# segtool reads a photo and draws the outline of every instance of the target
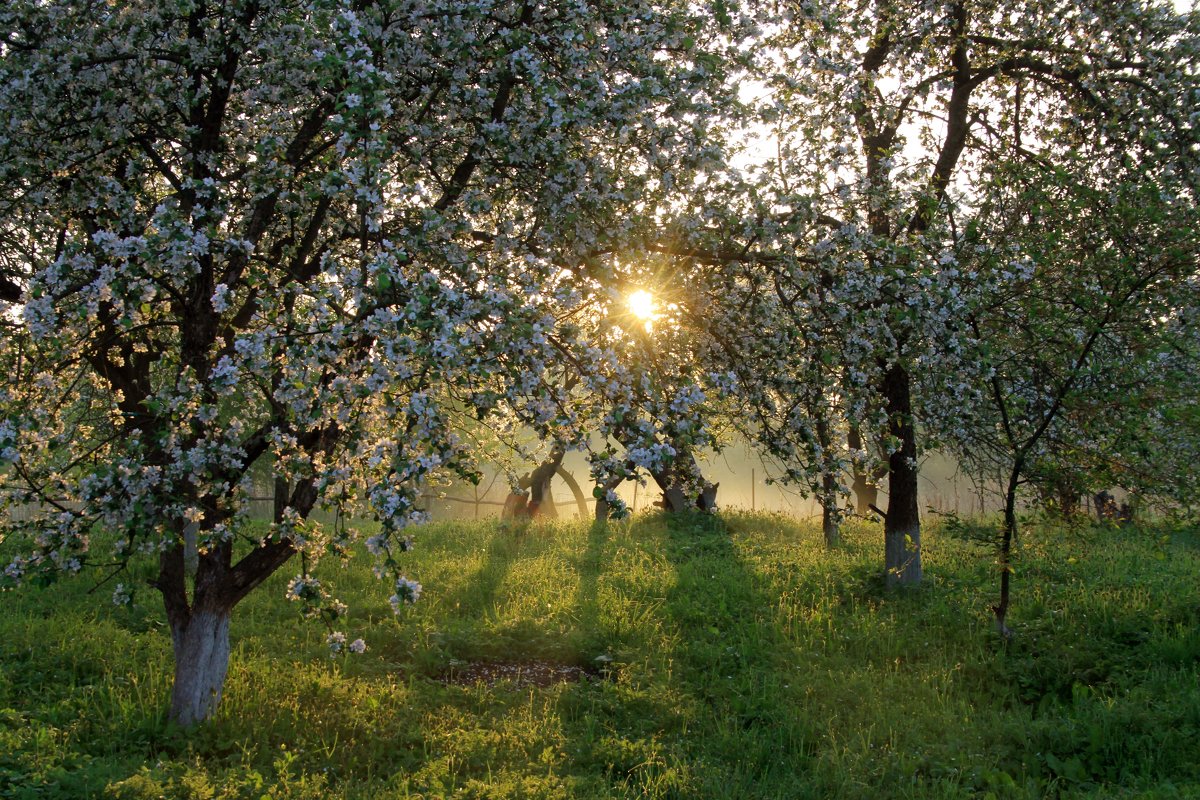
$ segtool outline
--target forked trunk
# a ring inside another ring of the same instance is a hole
[[[196,610],[184,626],[171,626],[175,660],[175,669],[170,711],[170,719],[180,726],[190,727],[209,718],[216,709],[222,693],[230,656],[229,628],[230,624],[230,610]]]
[[[521,481],[521,488],[528,488],[530,492],[527,508],[528,514],[531,518],[540,516],[557,519],[557,510],[554,503],[551,488],[552,478],[560,471],[565,449],[555,446],[546,460]]]
[[[712,512],[716,507],[715,500],[719,484],[710,483],[704,480],[702,472],[693,455],[681,447],[680,452],[672,465],[658,472],[652,472],[651,476],[662,492],[662,498],[658,505],[668,512],[679,513],[698,509],[705,512]],[[698,484],[700,492],[693,494]]]
[[[899,440],[901,446],[889,456],[889,500],[885,523],[885,553],[886,581],[888,586],[919,584],[922,577],[916,438],[913,424],[909,375],[903,367],[894,363],[886,371],[883,387],[889,414],[889,429],[892,436]]]

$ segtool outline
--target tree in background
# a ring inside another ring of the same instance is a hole
[[[1179,356],[1195,352],[1177,323],[1200,301],[1195,280],[1199,244],[1195,204],[1146,174],[1122,175],[1118,164],[1106,171],[1114,183],[1098,188],[1062,184],[1064,170],[1053,176],[1017,169],[1005,170],[992,197],[996,205],[974,220],[963,242],[974,278],[969,344],[960,374],[973,377],[973,391],[959,398],[960,436],[956,453],[962,463],[994,470],[1004,476],[1004,522],[999,546],[1000,594],[994,610],[998,628],[1006,637],[1012,567],[1012,544],[1018,530],[1017,501],[1021,486],[1040,483],[1043,492],[1057,490],[1065,480],[1119,474],[1098,468],[1107,461],[1135,473],[1144,470],[1156,473],[1156,490],[1174,494],[1187,489],[1167,476],[1175,448],[1198,435],[1181,427],[1168,448],[1142,434],[1152,402],[1196,392],[1196,379],[1177,372]]]
[[[1053,3],[1013,5],[967,1],[842,3],[821,1],[785,4],[762,53],[767,91],[762,118],[775,128],[776,153],[751,176],[758,200],[757,226],[741,237],[750,253],[775,253],[793,259],[794,267],[764,271],[769,257],[746,258],[745,286],[792,282],[783,294],[804,298],[816,267],[841,336],[836,374],[852,396],[874,393],[878,415],[851,418],[867,441],[880,437],[888,450],[888,504],[884,532],[888,583],[911,584],[921,579],[920,523],[917,480],[918,430],[934,446],[950,421],[939,413],[968,386],[956,372],[966,340],[962,266],[956,260],[962,222],[983,203],[996,167],[1011,163],[1040,163],[1049,175],[1079,162],[1067,139],[1107,151],[1111,164],[1127,153],[1149,168],[1143,153],[1157,154],[1165,169],[1188,169],[1196,96],[1183,88],[1193,85],[1197,18],[1177,16],[1167,4]],[[804,369],[803,357],[790,362]]]
[[[302,564],[287,594],[331,624],[331,645],[342,646],[334,622],[345,610],[309,571],[318,556],[350,547],[353,532],[308,524],[312,509],[366,501],[382,528],[365,542],[394,582],[393,607],[416,600],[421,586],[397,573],[423,478],[441,469],[472,470],[472,455],[454,432],[456,414],[483,418],[505,408],[537,426],[561,425],[561,409],[542,379],[559,357],[553,332],[574,291],[561,267],[622,239],[620,219],[667,173],[701,159],[716,57],[706,49],[723,27],[671,3],[562,5],[527,2],[299,3],[274,0],[176,4],[14,0],[0,9],[0,216],[5,222],[2,263],[19,262],[21,331],[0,344],[9,376],[1,397],[0,453],[9,500],[44,503],[51,511],[28,523],[6,523],[7,541],[29,544],[5,569],[6,581],[44,580],[103,562],[117,575],[137,556],[155,559],[176,658],[170,718],[186,726],[208,718],[219,700],[229,656],[229,618],[236,603],[298,553]],[[266,537],[246,527],[248,470],[267,459],[284,494]],[[112,533],[118,545],[109,553],[90,547],[98,528]],[[197,542],[195,579],[185,573],[186,536]]]

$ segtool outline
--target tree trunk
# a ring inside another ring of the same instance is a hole
[[[822,524],[825,543],[827,548],[835,548],[840,542],[840,523],[841,513],[838,506],[839,496],[839,486],[838,475],[834,473],[835,465],[831,456],[832,443],[827,422],[822,418],[817,420],[817,431],[819,443],[822,449],[822,457],[823,465],[821,503],[822,509]]]
[[[888,367],[883,380],[883,390],[889,417],[889,433],[899,441],[900,447],[889,455],[889,500],[885,524],[885,553],[886,581],[888,586],[919,584],[922,578],[916,437],[912,415],[910,377],[905,368],[898,364],[893,364]]]
[[[209,718],[215,710],[220,700],[227,671],[230,653],[229,630],[231,609],[206,609],[192,612],[189,619],[183,624],[171,624],[175,662],[174,683],[171,697],[170,720],[181,726],[190,727]]]
[[[664,510],[675,513],[698,509],[705,512],[710,512],[716,509],[715,499],[719,485],[705,481],[702,472],[692,452],[680,447],[674,463],[665,470],[650,474],[662,492],[661,506]],[[693,496],[689,492],[699,485],[699,492]]]
[[[159,577],[152,583],[161,592],[172,639],[175,668],[168,718],[182,727],[191,727],[210,718],[220,702],[230,656],[229,627],[232,610],[243,597],[260,585],[297,552],[289,539],[262,544],[247,554],[236,564],[232,564],[232,543],[223,540],[200,554],[194,589],[194,603],[189,604],[182,543],[159,554]],[[306,516],[315,497],[310,483],[297,489],[299,511]]]
[[[827,505],[822,508],[822,524],[825,544],[828,549],[836,548],[840,543],[840,534],[839,515],[836,508],[832,509]]]
[[[999,601],[993,608],[998,631],[1003,638],[1010,639],[1012,634],[1005,622],[1010,603],[1011,562],[1011,553],[1012,543],[1017,532],[1017,523],[1015,511],[1016,495],[1021,468],[1019,459],[1010,476],[1005,497],[1004,526],[999,553],[1000,583],[1000,594]]]
[[[679,513],[688,509],[690,505],[688,499],[679,485],[675,484],[664,485],[662,481],[658,481],[662,490],[662,503],[664,509],[673,513]]]
[[[866,473],[856,469],[852,486],[852,490],[855,496],[856,506],[856,513],[861,516],[869,516],[871,512],[871,505],[878,505],[878,488],[870,482]]]
[[[822,524],[825,544],[827,548],[836,548],[840,543],[840,524],[841,512],[837,504],[837,485],[836,478],[828,474],[823,477],[822,516]]]
[[[601,487],[603,492],[596,500],[595,511],[595,519],[598,521],[607,521],[610,511],[610,505],[607,499],[607,491],[614,491],[627,478],[623,475],[613,477],[605,484]]]
[[[1064,519],[1070,519],[1080,515],[1080,498],[1082,493],[1073,482],[1068,479],[1056,482],[1055,490],[1058,512]]]
[[[855,462],[853,469],[853,480],[851,488],[855,498],[856,513],[860,516],[870,516],[873,506],[877,506],[879,491],[877,482],[887,475],[887,467],[880,465],[869,472],[865,471],[859,463]],[[849,429],[847,437],[847,443],[850,449],[855,451],[863,449],[861,434],[858,426],[852,425]]]
[[[529,488],[530,492],[529,502],[527,506],[530,517],[543,516],[557,518],[557,511],[554,505],[551,489],[551,481],[560,468],[566,451],[559,446],[555,446],[546,460],[521,481],[522,488]]]
[[[199,523],[193,522],[185,526],[183,534],[184,540],[184,565],[185,573],[189,576],[194,577],[197,571],[199,560],[198,541]]]
[[[853,463],[853,478],[851,488],[855,498],[856,512],[859,516],[869,516],[872,505],[878,504],[878,489],[870,482],[867,474],[862,468],[859,462],[856,458]],[[857,451],[863,449],[861,434],[857,425],[853,424],[848,428],[847,439],[847,445],[851,451]]]

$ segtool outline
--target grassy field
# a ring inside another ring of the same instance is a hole
[[[988,608],[996,588],[990,551],[931,525],[925,548],[927,581],[919,590],[888,594],[881,587],[882,534],[878,526],[849,527],[843,548],[826,553],[818,530],[780,517],[733,514],[722,519],[649,517],[614,526],[538,525],[520,528],[459,524],[422,528],[407,573],[426,585],[425,598],[396,621],[366,561],[326,571],[353,612],[344,630],[369,642],[365,655],[330,658],[321,626],[301,621],[283,597],[289,567],[234,611],[234,651],[225,699],[216,720],[188,734],[164,723],[171,654],[156,593],[143,589],[133,610],[112,607],[109,586],[89,597],[85,580],[0,595],[0,798],[725,798],[1200,797],[1200,536],[1196,532],[1031,528],[1020,539],[1011,621],[1017,637],[1006,646],[993,635]],[[536,687],[521,679],[471,683],[453,677],[474,674],[482,663],[582,666],[584,679]]]

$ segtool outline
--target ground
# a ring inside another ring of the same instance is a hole
[[[987,610],[996,593],[995,557],[986,544],[932,523],[925,536],[926,583],[919,589],[888,594],[881,581],[882,531],[873,523],[850,525],[841,549],[825,552],[819,528],[766,514],[670,519],[658,515],[612,526],[451,524],[423,528],[406,569],[427,588],[420,602],[395,619],[366,560],[323,572],[352,610],[345,632],[370,644],[366,654],[329,657],[323,627],[302,621],[283,598],[289,567],[234,612],[234,661],[218,718],[195,732],[176,731],[165,722],[171,652],[155,593],[142,588],[131,611],[112,607],[82,580],[0,596],[0,798],[721,798],[1200,797],[1200,535],[1183,525],[1123,530],[1030,523],[1020,541],[1014,586],[1013,642],[997,639]]]

